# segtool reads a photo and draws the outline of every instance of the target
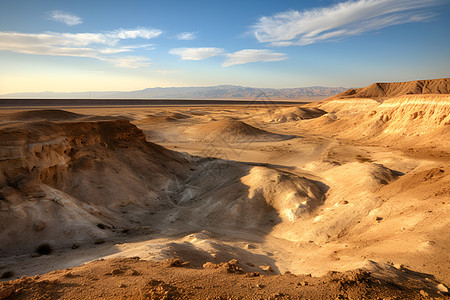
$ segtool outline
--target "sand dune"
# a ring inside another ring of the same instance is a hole
[[[278,111],[272,116],[270,118],[269,122],[276,123],[281,123],[300,120],[316,118],[326,113],[320,109],[314,108],[292,107],[289,108],[285,108]]]
[[[3,120],[18,121],[43,120],[54,121],[72,120],[82,117],[82,115],[62,110],[50,109],[42,110],[23,111],[12,113],[2,115]]]
[[[311,180],[288,173],[261,166],[251,166],[220,161],[213,161],[201,165],[199,170],[193,174],[189,180],[181,183],[176,189],[176,193],[184,196],[176,200],[179,207],[173,210],[172,220],[176,219],[184,226],[191,225],[198,230],[198,226],[229,226],[230,228],[269,229],[281,223],[291,223],[300,218],[307,216],[318,206],[322,203],[324,196],[323,190]]]
[[[79,114],[63,110],[53,109],[36,109],[38,110],[24,111],[14,112],[2,114],[0,116],[4,122],[18,122],[41,121],[76,121],[104,121],[121,119],[128,120],[133,119],[123,116],[113,116],[103,115],[105,116]]]
[[[137,121],[136,123],[139,124],[155,124],[167,122],[173,122],[175,121],[189,118],[189,116],[185,114],[175,113],[168,113],[170,114],[154,115],[148,115],[144,118]]]
[[[211,140],[209,141],[219,140],[229,142],[254,141],[280,140],[293,138],[293,136],[277,134],[263,130],[238,120],[228,119],[222,119],[224,120],[213,121],[209,123],[198,125],[187,130],[187,133],[197,140]]]

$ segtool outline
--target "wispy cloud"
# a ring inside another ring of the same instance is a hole
[[[281,61],[287,59],[286,54],[273,52],[271,50],[261,49],[245,49],[233,53],[229,53],[225,54],[227,58],[222,65],[225,67],[233,65],[250,63],[251,62],[268,62]]]
[[[140,38],[149,39],[157,37],[162,34],[162,31],[157,29],[139,28],[138,28],[130,30],[131,29],[119,29],[106,34],[107,37],[114,39],[131,39]]]
[[[201,47],[197,48],[175,48],[170,50],[169,53],[173,55],[177,55],[181,57],[182,60],[203,60],[220,54],[223,53],[224,49],[220,48],[212,47]]]
[[[196,39],[197,35],[197,33],[195,32],[183,32],[181,33],[180,33],[175,37],[179,40],[192,40]]]
[[[135,68],[147,66],[150,64],[149,59],[145,57],[137,56],[127,56],[123,57],[110,57],[112,58],[102,57],[98,59],[109,62],[121,67],[131,68]]]
[[[109,48],[99,49],[98,52],[102,54],[115,54],[119,53],[128,52],[132,51],[132,50],[128,48],[123,47],[121,48]]]
[[[125,52],[132,52],[135,48],[152,46],[148,44],[127,46],[128,45],[120,45],[121,40],[135,39],[138,38],[149,39],[158,37],[163,32],[156,29],[138,28],[129,30],[125,29],[120,29],[113,31],[101,33],[57,33],[51,32],[35,34],[12,32],[0,32],[0,50],[6,50],[14,52],[41,55],[88,57],[110,62],[118,66],[127,67],[132,67],[145,66],[149,64],[148,59],[138,56],[130,56],[122,57],[116,55]]]
[[[328,40],[336,40],[395,25],[407,23],[425,21],[435,16],[424,8],[441,4],[442,0],[358,0],[343,2],[332,6],[301,11],[289,11],[276,14],[272,16],[263,16],[252,28],[252,32],[258,41],[269,43],[273,46],[305,45]]]
[[[82,19],[79,17],[60,10],[54,10],[49,13],[49,19],[52,20],[63,23],[67,25],[72,26],[77,25],[82,23]]]
[[[240,64],[244,64],[252,62],[266,62],[281,61],[287,59],[286,54],[273,52],[272,50],[262,49],[246,49],[242,50],[232,53],[224,53],[224,49],[220,48],[212,47],[201,47],[197,48],[174,48],[169,51],[170,54],[180,56],[182,60],[204,60],[214,56],[222,55],[226,57],[226,59],[222,64],[223,67]]]
[[[157,69],[152,69],[152,72],[164,75],[170,75],[179,73],[183,73],[185,71],[179,70],[173,70]]]

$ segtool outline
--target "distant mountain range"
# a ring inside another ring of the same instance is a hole
[[[267,98],[275,100],[317,100],[326,98],[346,91],[348,89],[341,87],[326,87],[318,86],[299,88],[285,88],[281,89],[261,88],[257,88],[229,85],[218,85],[220,86],[200,87],[173,87],[161,88],[161,87],[125,92],[118,91],[102,92],[74,92],[64,93],[50,92],[28,93],[15,93],[0,95],[0,98],[15,98],[38,99],[136,99],[244,99]]]

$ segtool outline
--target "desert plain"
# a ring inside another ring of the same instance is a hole
[[[244,105],[81,106],[59,107],[3,107],[0,111],[0,273],[0,299],[57,298],[77,299],[122,298],[147,299],[302,299],[415,299],[448,298],[450,237],[449,233],[450,173],[450,78],[386,84],[376,84],[303,105],[280,104],[271,99]]]

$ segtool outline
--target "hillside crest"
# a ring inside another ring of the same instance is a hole
[[[420,80],[401,82],[396,82],[388,83],[384,82],[378,83],[374,83],[366,87],[350,89],[344,92],[327,99],[363,98],[388,98],[414,94],[450,94],[450,78],[442,78],[440,79]]]

